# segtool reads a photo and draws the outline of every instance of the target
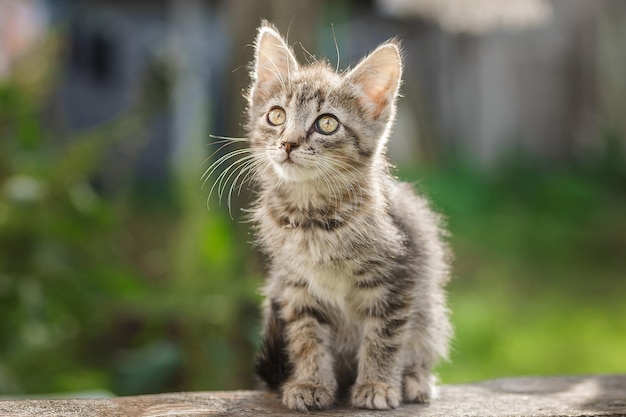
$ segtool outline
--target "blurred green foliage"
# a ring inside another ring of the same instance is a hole
[[[145,136],[143,130],[167,97],[154,96],[163,86],[148,78],[143,96],[136,108],[118,119],[79,134],[63,135],[47,129],[43,121],[45,94],[32,95],[18,82],[0,83],[0,318],[0,395],[89,391],[120,394],[135,394],[174,390],[233,388],[252,385],[250,371],[258,330],[256,315],[258,274],[251,273],[246,235],[237,236],[236,225],[222,212],[207,213],[198,175],[191,178],[173,174],[167,184],[140,184],[130,168],[115,172],[116,187],[97,186],[112,172],[107,165],[112,149],[121,154],[139,154]]]
[[[98,358],[91,356],[88,344],[106,324],[113,301],[118,293],[135,290],[132,269],[120,259],[119,248],[113,244],[120,230],[120,217],[115,204],[105,201],[91,187],[89,180],[98,164],[94,163],[107,141],[103,135],[85,138],[61,148],[53,147],[50,137],[46,137],[33,104],[12,85],[0,88],[0,191],[0,309],[3,319],[0,323],[1,346],[0,373],[0,392],[19,392],[76,389],[83,384],[89,387],[100,387],[106,384],[108,376]]]
[[[140,184],[131,169],[121,174],[113,190],[96,187],[97,179],[107,175],[106,158],[111,149],[121,145],[132,154],[141,152],[143,127],[148,124],[153,112],[140,104],[134,112],[94,129],[65,137],[48,129],[41,117],[45,89],[13,83],[0,85],[0,347],[0,395],[11,395],[98,390],[121,395],[182,390],[231,389],[253,387],[252,362],[258,339],[258,287],[262,284],[263,266],[249,245],[248,228],[215,207],[206,211],[206,190],[200,190],[202,167],[195,174],[173,172],[167,184]],[[607,134],[607,154],[575,167],[550,169],[518,154],[488,172],[455,157],[438,169],[402,172],[402,177],[417,180],[419,187],[447,217],[456,260],[449,298],[457,333],[451,360],[439,368],[446,383],[522,374],[626,372],[626,304],[622,301],[626,293],[626,165],[621,135]],[[154,84],[147,84],[146,91],[155,92]]]
[[[623,353],[626,342],[626,305],[623,301],[626,291],[626,187],[626,162],[622,154],[611,154],[577,167],[548,168],[518,154],[513,158],[505,158],[500,166],[489,174],[458,160],[443,170],[408,173],[408,177],[420,178],[420,188],[432,198],[436,207],[447,216],[455,255],[454,276],[449,292],[456,333],[451,361],[440,366],[441,378],[448,383],[524,374],[610,373],[626,371],[626,358]]]

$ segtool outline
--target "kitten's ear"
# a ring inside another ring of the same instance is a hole
[[[362,60],[357,66],[346,75],[346,81],[360,90],[361,95],[360,102],[365,108],[370,110],[373,117],[378,118],[382,112],[392,104],[399,89],[402,70],[402,64],[400,50],[396,41],[390,41],[380,46],[373,52]]]
[[[270,85],[277,82],[285,84],[291,72],[298,71],[298,65],[292,52],[275,28],[265,21],[259,29],[255,45],[255,63],[254,72],[252,73],[253,85],[250,100],[257,93],[262,92]]]

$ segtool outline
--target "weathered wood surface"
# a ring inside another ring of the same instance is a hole
[[[388,411],[355,410],[345,406],[338,406],[330,410],[311,413],[320,416],[352,416],[356,417],[393,416],[447,417],[464,416],[508,416],[541,417],[626,416],[626,374],[622,375],[576,377],[518,378],[499,379],[480,383],[442,386],[439,398],[428,405],[403,405],[399,409]],[[0,401],[0,417],[88,417],[93,416],[114,417],[217,416],[300,416],[304,414],[291,412],[283,407],[277,395],[257,391],[177,393],[105,399],[31,400],[16,400]]]

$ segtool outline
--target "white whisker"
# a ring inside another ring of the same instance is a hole
[[[231,184],[228,194],[227,199],[227,204],[229,212],[232,218],[231,204],[231,200],[233,191],[236,186],[238,180],[245,174],[245,175],[239,187],[238,196],[241,188],[245,182],[245,178],[247,178],[249,173],[256,170],[259,165],[264,162],[253,158],[252,160],[247,162],[239,171],[238,175],[234,179]]]
[[[210,165],[204,173],[200,179],[204,181],[203,183],[203,187],[206,182],[220,166],[230,159],[234,158],[240,155],[251,152],[250,148],[244,148],[242,149],[238,149],[230,152],[222,156]]]
[[[246,165],[246,163],[255,158],[255,155],[249,155],[240,159],[235,163],[234,163],[229,167],[228,171],[231,171],[227,178],[225,174],[221,181],[220,179],[220,184],[218,188],[218,197],[221,202],[221,200],[224,192],[230,180],[235,174],[243,168],[239,168]],[[223,173],[227,171],[225,170]]]
[[[217,178],[210,191],[208,196],[210,196],[217,185],[218,199],[221,205],[221,201],[224,189],[230,178],[232,177],[233,173],[237,172],[237,168],[238,168],[248,160],[255,157],[253,155],[249,155],[234,162],[222,171]]]
[[[243,137],[233,137],[214,135],[210,134],[209,137],[217,139],[220,139],[228,141],[241,142],[249,142],[249,140],[247,138]]]
[[[210,164],[201,177],[202,183],[202,188],[204,188],[209,180],[211,180],[211,186],[206,201],[207,207],[210,211],[210,201],[213,194],[216,193],[220,206],[225,196],[229,214],[232,219],[232,198],[236,189],[238,196],[241,192],[242,188],[245,184],[259,179],[259,176],[264,174],[270,165],[269,161],[261,157],[257,150],[249,147],[234,149],[220,156]],[[218,149],[212,153],[208,160],[221,151],[231,145],[238,145],[243,142],[251,142],[246,138],[237,138],[224,136],[210,135],[210,137],[220,140],[211,143],[211,145],[219,145]]]
[[[335,32],[334,24],[332,22],[331,25],[333,36],[334,41],[336,49],[337,56],[336,71],[337,72],[339,72],[340,58],[339,48]]]
[[[317,58],[305,48],[301,42],[298,42],[298,44],[305,53],[306,53],[307,57],[307,63],[310,64],[311,62],[309,59],[316,63],[318,63],[319,62]]]
[[[213,142],[208,144],[208,146],[218,145],[222,145],[220,147],[213,152],[205,159],[204,163],[206,163],[212,159],[213,157],[224,149],[231,145],[237,145],[236,141],[232,141],[231,139],[223,139],[225,140],[221,140]],[[204,172],[204,173],[201,178],[202,181],[210,168]],[[228,151],[231,152],[233,151]]]

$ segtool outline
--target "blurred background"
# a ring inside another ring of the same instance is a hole
[[[209,134],[242,137],[244,98],[256,27],[264,17],[275,23],[304,62],[312,54],[325,57],[343,70],[386,39],[397,35],[404,44],[405,68],[399,116],[389,153],[402,179],[413,182],[447,218],[456,259],[449,296],[456,333],[451,361],[438,367],[443,383],[467,382],[502,376],[626,372],[626,2],[618,0],[343,0],[339,1],[235,0],[226,1],[0,0],[0,397],[66,393],[70,395],[127,395],[170,391],[244,389],[256,386],[251,364],[259,341],[258,292],[265,273],[261,257],[251,248],[249,228],[241,211],[253,195],[247,186],[233,196],[231,213],[216,195],[206,200],[219,169],[203,188],[201,178],[219,148]]]

